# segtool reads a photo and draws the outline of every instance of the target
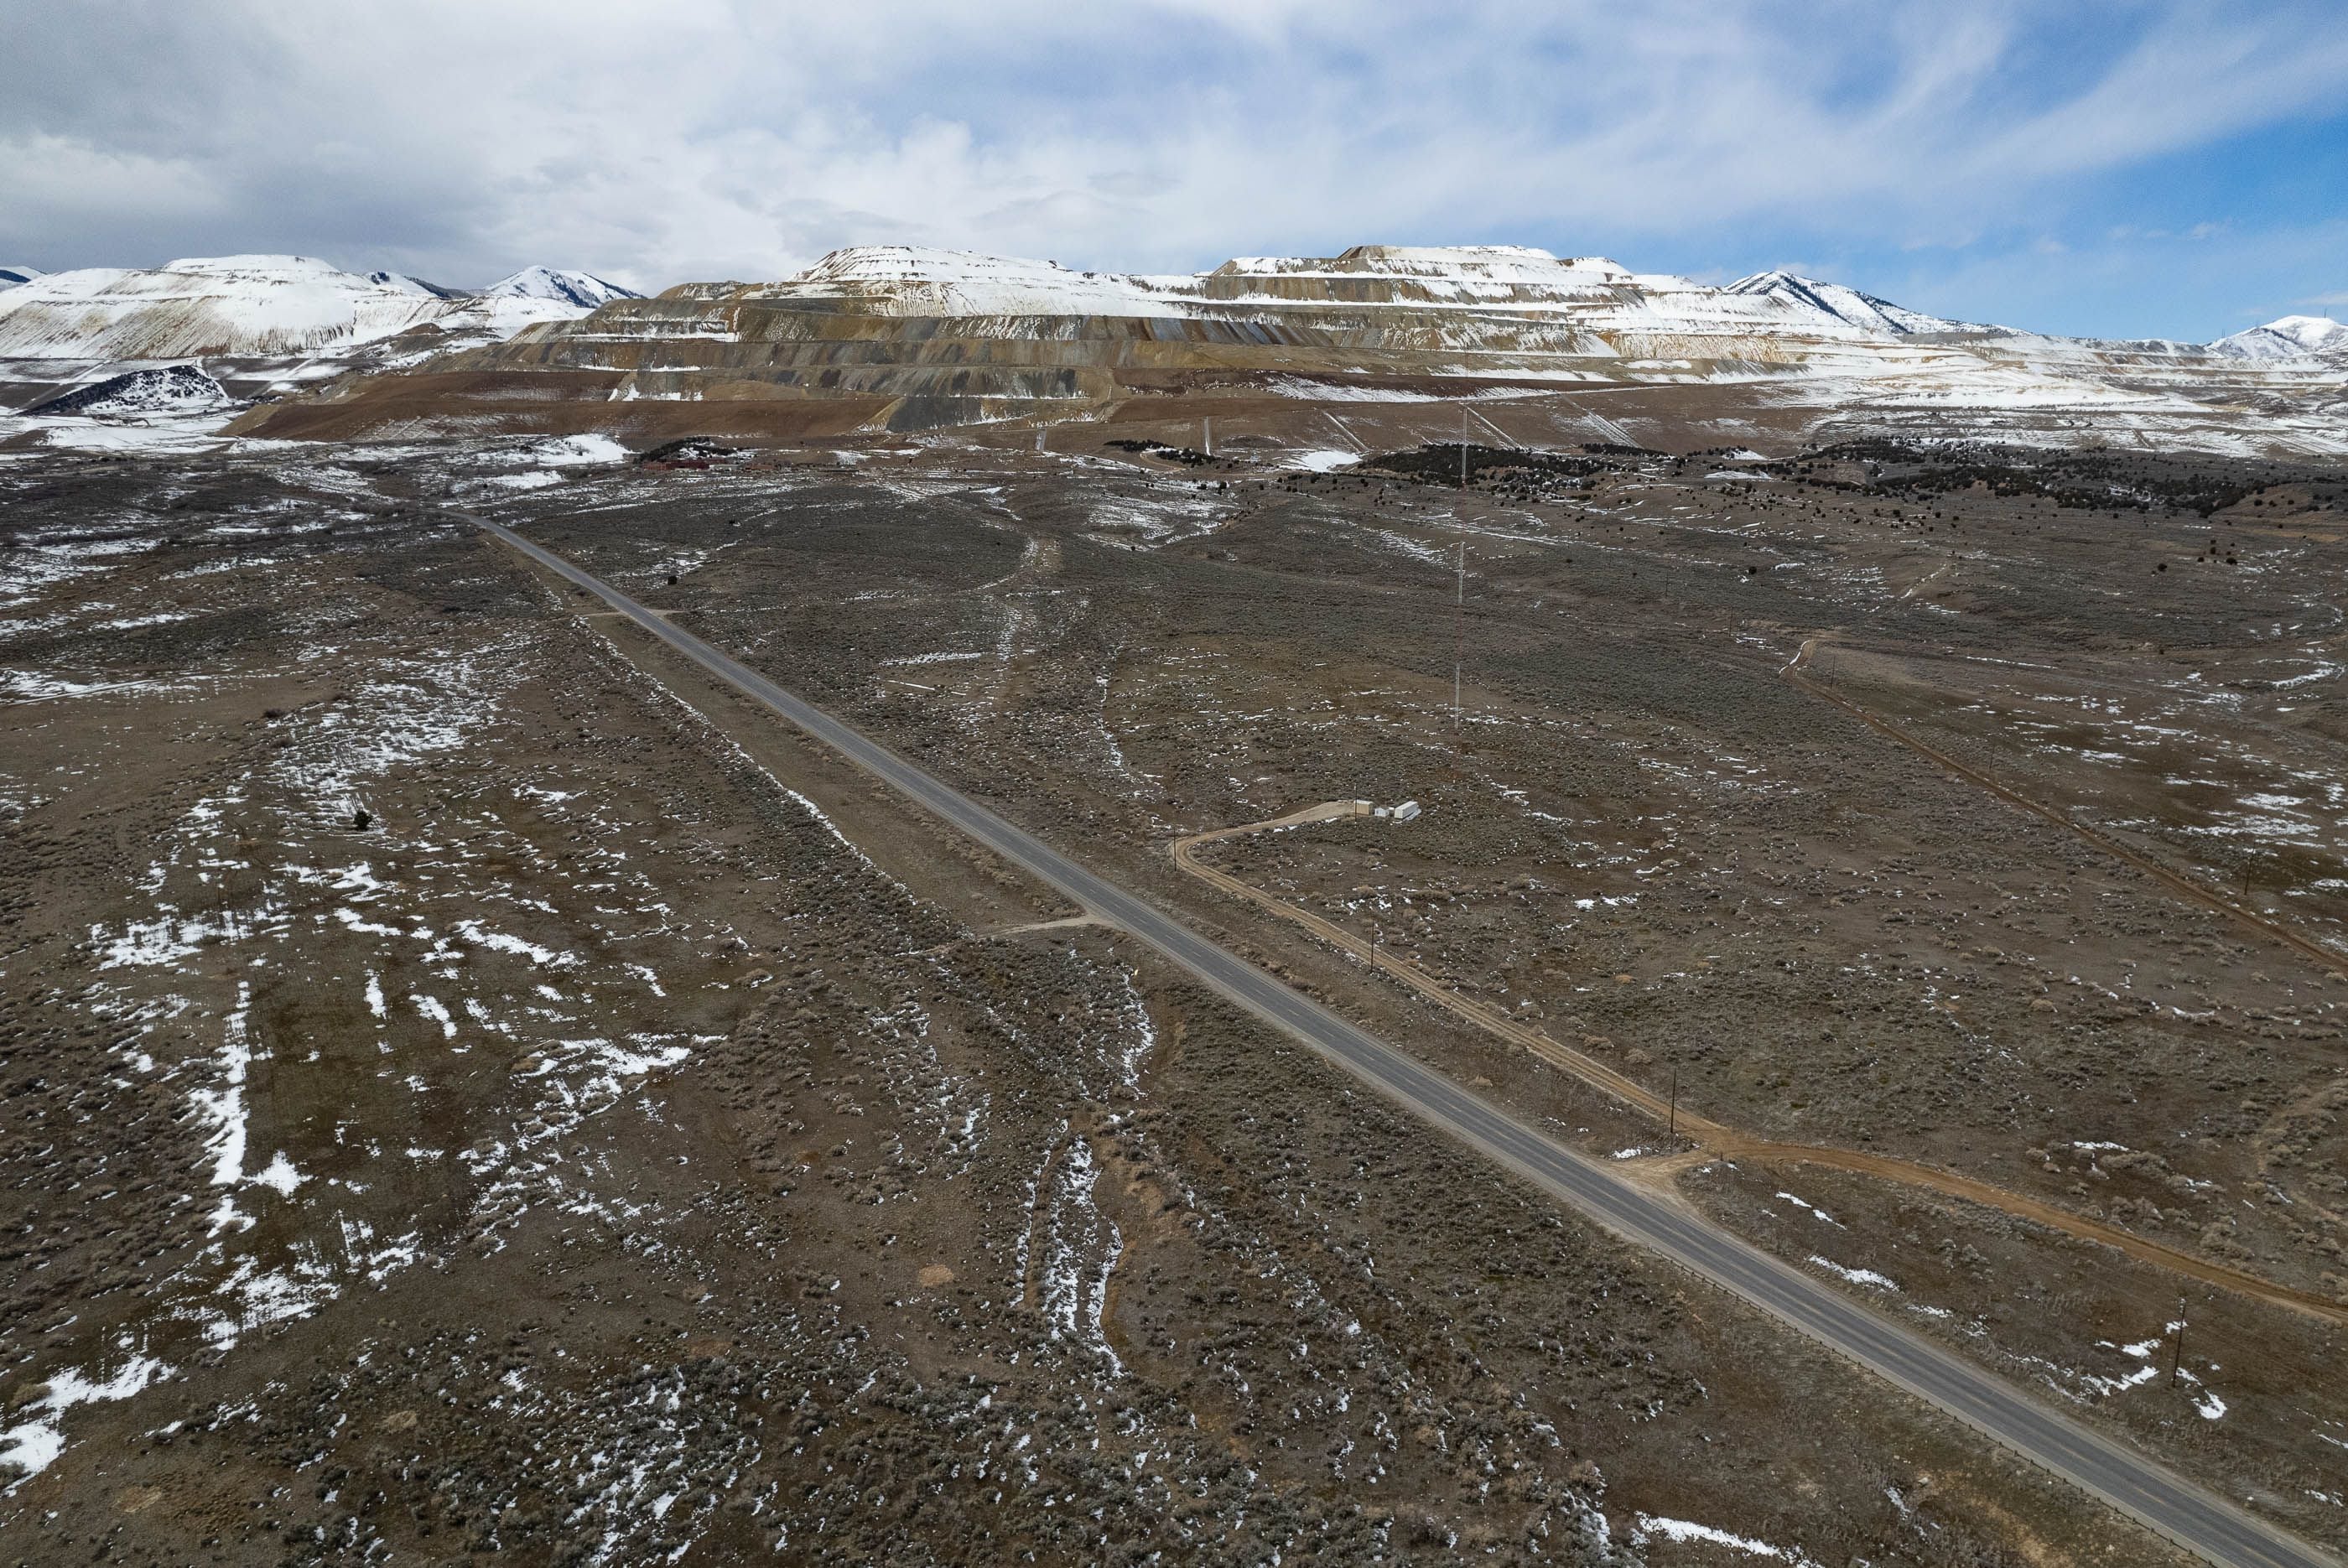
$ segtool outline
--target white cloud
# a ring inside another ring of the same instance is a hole
[[[2044,226],[2033,194],[2291,115],[2337,112],[2348,99],[2348,21],[2335,6],[2272,5],[2223,21],[2194,5],[1670,0],[1646,6],[1488,3],[1438,9],[1290,0],[1186,0],[1083,8],[1056,3],[790,5],[703,0],[324,6],[287,0],[218,0],[205,6],[52,7],[0,66],[0,251],[49,267],[218,250],[295,249],[474,283],[532,260],[590,267],[642,286],[695,277],[780,275],[838,243],[903,239],[1147,269],[1200,266],[1231,253],[1402,239],[1680,235],[1787,225],[1889,244],[1962,245],[1985,228]]]
[[[36,133],[0,140],[0,210],[41,212],[67,222],[135,211],[168,220],[202,214],[215,207],[220,200],[204,169],[186,160],[111,149],[55,136]]]

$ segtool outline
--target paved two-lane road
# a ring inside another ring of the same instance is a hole
[[[2340,1568],[2334,1559],[2052,1408],[2021,1389],[1895,1325],[1842,1293],[1770,1257],[1705,1220],[1618,1178],[1597,1163],[1519,1121],[1204,937],[1135,894],[1101,878],[840,720],[798,698],[561,557],[483,518],[478,526],[632,619],[666,644],[1088,910],[1095,917],[1128,932],[1230,999],[1273,1024],[1417,1115],[1631,1240],[1691,1269],[2088,1491],[2198,1555],[2226,1568]]]

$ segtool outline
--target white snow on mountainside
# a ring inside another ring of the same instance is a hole
[[[2348,350],[2348,326],[2329,317],[2292,315],[2219,339],[2209,346],[2215,352],[2251,360],[2297,359]]]
[[[32,281],[45,275],[37,270],[26,266],[9,264],[0,266],[0,290]]]
[[[343,422],[358,428],[368,396],[413,395],[407,373],[459,369],[516,392],[551,371],[610,377],[616,403],[700,400],[764,383],[798,397],[891,398],[891,428],[924,428],[1014,418],[1066,418],[1173,382],[1341,388],[1344,396],[1515,395],[1593,385],[1755,387],[1767,397],[1877,427],[1957,418],[2009,432],[2348,450],[2336,411],[2348,397],[2348,330],[2325,317],[2293,317],[2211,344],[2065,338],[1930,315],[1848,286],[1779,270],[1719,285],[1525,247],[1364,245],[1327,257],[1238,257],[1203,273],[1158,275],[1076,270],[1055,263],[908,245],[850,246],[776,282],[685,284],[649,299],[588,273],[531,266],[478,291],[458,291],[391,271],[358,274],[310,257],[267,255],[183,259],[156,269],[85,269],[39,276],[0,292],[0,360],[18,409],[121,373],[199,358],[235,405],[287,401],[331,382]],[[480,408],[446,414],[451,423],[519,418],[485,394]],[[110,404],[84,421],[150,416]],[[839,366],[844,343],[856,344],[852,374]]]
[[[78,388],[28,411],[33,414],[51,417],[74,416],[102,418],[134,418],[145,416],[202,413],[234,402],[217,380],[191,365],[177,366],[137,370]]]
[[[368,281],[376,284],[407,293],[451,299],[467,297],[469,291],[443,287],[407,274],[379,270],[366,274]]]
[[[1769,273],[1720,289],[1672,274],[1635,273],[1605,257],[1561,257],[1521,246],[1356,246],[1334,258],[1242,257],[1204,273],[1156,276],[1073,271],[1056,263],[901,244],[836,250],[795,277],[747,291],[768,298],[842,298],[875,314],[900,315],[1035,316],[1227,315],[1254,305],[1271,310],[1463,311],[1483,317],[1639,335],[1880,341],[1929,333],[1994,334],[2001,330],[1929,316],[1841,286]]]
[[[207,355],[299,353],[391,335],[447,307],[440,299],[347,273],[321,260],[298,256],[245,255],[178,260],[153,270],[88,268],[50,274],[0,294],[0,356],[84,359],[176,358]]]
[[[1058,263],[891,243],[835,250],[796,276],[752,288],[757,294],[791,298],[846,297],[878,314],[913,315],[955,314],[983,316],[1189,314],[1203,309],[1221,315],[1232,305],[1471,305],[1536,311],[1557,303],[1611,299],[1636,292],[1709,291],[1682,279],[1637,275],[1603,258],[1558,258],[1544,251],[1515,246],[1409,247],[1359,245],[1334,258],[1247,257],[1230,260],[1208,273],[1149,275],[1070,270]]]
[[[836,302],[871,315],[992,318],[997,335],[1019,335],[1015,322],[1047,318],[1166,316],[1291,320],[1352,315],[1365,323],[1427,309],[1483,324],[1461,333],[1487,336],[1513,319],[1529,330],[1577,329],[1667,353],[1674,341],[1703,342],[1716,350],[1742,337],[1758,346],[1799,342],[1850,347],[1951,346],[2065,371],[2116,356],[2166,366],[2335,355],[2348,347],[2348,328],[2321,317],[2294,317],[2208,346],[2156,339],[2116,341],[2065,337],[1931,315],[1851,287],[1776,270],[1715,287],[1675,274],[1637,273],[1602,256],[1560,257],[1523,246],[1356,246],[1334,258],[1241,256],[1200,274],[1151,275],[1074,270],[1051,262],[909,245],[865,245],[833,251],[797,275],[767,284],[687,285],[694,297]],[[625,336],[626,322],[613,321],[608,330]]]
[[[583,272],[530,266],[480,291],[486,297],[512,297],[548,300],[588,312],[615,298],[642,298],[641,294]]]
[[[417,327],[502,337],[533,324],[583,315],[591,306],[566,299],[513,294],[489,295],[444,289],[399,273],[353,273],[314,258],[287,254],[179,259],[156,269],[88,268],[34,277],[0,294],[0,357],[99,361],[173,359],[211,356],[260,356],[330,353],[380,342]],[[549,278],[584,278],[587,274],[547,273]]]
[[[911,430],[1016,418],[1067,419],[1179,385],[1335,388],[1334,396],[1535,396],[1543,387],[1746,387],[1775,409],[1811,408],[1868,428],[1932,424],[2065,440],[2103,438],[2333,451],[2348,446],[2332,409],[2348,389],[2333,356],[2263,363],[2194,343],[2070,338],[1952,319],[1790,272],[1765,273],[1725,286],[1526,247],[1358,245],[1333,256],[1238,257],[1200,273],[1149,274],[1075,269],[1055,262],[885,243],[836,250],[796,274],[770,281],[685,283],[646,299],[613,299],[578,321],[551,323],[449,363],[513,394],[551,371],[611,378],[613,402],[697,402],[767,384],[810,398],[884,398],[890,428]],[[355,428],[377,417],[356,404],[379,395],[386,419],[412,417],[414,387],[356,390],[336,417]],[[515,418],[485,392],[456,419]]]
[[[1956,321],[1914,311],[1845,285],[1817,280],[1781,271],[1750,275],[1726,286],[1726,293],[1780,300],[1797,309],[1812,312],[1868,330],[1902,335],[1921,333],[2003,334],[2006,329]]]

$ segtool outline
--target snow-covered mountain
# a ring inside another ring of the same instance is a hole
[[[1748,276],[1726,286],[1729,294],[1780,300],[1798,310],[1813,312],[1865,330],[1903,335],[1922,333],[1999,334],[2005,329],[1957,321],[1917,312],[1842,284],[1818,281],[1779,270]]]
[[[911,246],[857,246],[831,253],[795,278],[740,289],[746,299],[834,299],[876,315],[1013,317],[1159,315],[1223,318],[1252,315],[1275,319],[1334,318],[1350,308],[1434,311],[1463,322],[1477,317],[1542,327],[1716,340],[1895,340],[1927,334],[2006,335],[2006,329],[1937,317],[1840,285],[1779,273],[1756,274],[1719,289],[1673,274],[1638,273],[1603,256],[1561,257],[1530,247],[1491,245],[1451,247],[1356,246],[1334,258],[1241,257],[1201,274],[1159,276],[1072,271],[1056,263]]]
[[[1342,315],[1351,309],[1417,310],[1563,327],[1750,337],[1898,335],[1900,331],[1855,310],[1849,315],[1790,290],[1714,288],[1672,274],[1639,274],[1604,257],[1560,257],[1529,247],[1488,245],[1455,247],[1356,246],[1334,257],[1241,257],[1200,274],[1146,275],[1073,271],[1053,263],[903,245],[875,245],[836,250],[794,278],[740,290],[745,299],[836,300],[875,315],[1045,318],[1076,315],[1169,315],[1218,319],[1248,316],[1302,319]],[[1937,319],[1901,312],[1918,324]]]
[[[531,265],[479,291],[485,297],[513,297],[549,301],[573,307],[582,312],[591,311],[614,299],[642,298],[641,294],[583,272]]]
[[[699,433],[722,400],[726,426],[805,434],[874,428],[910,431],[1008,420],[1111,419],[1200,397],[1268,400],[1297,419],[1307,402],[1413,404],[1449,397],[1540,399],[1553,393],[1701,387],[1811,417],[2096,438],[2236,441],[2255,423],[2259,440],[2328,450],[2344,445],[2325,411],[2348,387],[2332,358],[2265,363],[2199,345],[2070,339],[1941,318],[1841,285],[1777,272],[1721,286],[1521,246],[1358,246],[1328,257],[1238,257],[1204,273],[1160,275],[1075,270],[1054,263],[899,244],[846,248],[774,282],[685,284],[647,299],[615,293],[589,313],[528,272],[474,308],[561,313],[520,331],[499,327],[411,377],[396,364],[319,402],[277,404],[239,428],[254,433],[345,436],[374,428],[623,428],[649,438]],[[1625,438],[1576,413],[1603,440]]]
[[[417,328],[493,340],[539,323],[583,315],[592,305],[507,285],[540,273],[555,280],[587,279],[587,275],[533,269],[480,294],[450,289],[390,272],[353,273],[314,258],[289,254],[178,259],[156,269],[91,268],[36,276],[0,294],[0,358],[98,361],[336,355],[376,345]]]
[[[177,260],[153,270],[101,268],[76,269],[38,278],[0,294],[0,356],[88,360],[183,358],[201,356],[296,354],[390,336],[445,309],[443,301],[340,271],[325,262],[300,256],[241,255]]]
[[[45,275],[36,270],[25,265],[0,265],[0,290],[32,281]]]
[[[2326,316],[2291,315],[2219,339],[2208,346],[2214,352],[2253,361],[2291,360],[2333,354],[2348,348],[2348,325]]]

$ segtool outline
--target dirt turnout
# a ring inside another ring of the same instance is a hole
[[[1673,1158],[1639,1105],[1672,1092],[1695,1127],[1743,1130],[1675,1171],[1689,1202],[2311,1537],[2345,1543],[2338,1323],[2189,1282],[2180,1355],[2173,1253],[2317,1303],[2343,1294],[2339,989],[2330,969],[1900,746],[1778,673],[1825,626],[1810,677],[2097,834],[2332,952],[2348,903],[2320,769],[2342,733],[2322,588],[2338,544],[2333,478],[2245,463],[2225,510],[2087,509],[1983,489],[1897,498],[1823,451],[1803,468],[1601,452],[1586,475],[1491,468],[1465,500],[1392,473],[1280,471],[1269,448],[1189,464],[1125,450],[869,449],[856,465],[550,471],[511,444],[118,463],[43,458],[0,468],[0,934],[6,1269],[0,1269],[0,1549],[28,1561],[958,1562],[1739,1562],[1753,1556],[1946,1565],[2175,1559],[2073,1494],[1454,1150],[706,683],[451,521],[443,502],[494,512],[1596,1154]],[[1177,870],[1167,846],[1324,800],[1409,799],[1416,821],[1347,815],[1193,845],[1191,861],[1327,925],[1335,945]],[[1893,1161],[1983,1183],[2072,1233],[1879,1176]],[[1613,1095],[1495,1035],[1494,1019],[1616,1075]],[[1363,942],[1474,1010],[1437,1006],[1357,960]],[[2119,480],[2157,499],[2169,471],[2148,457]],[[1454,628],[1451,560],[1466,540],[1468,600]]]

